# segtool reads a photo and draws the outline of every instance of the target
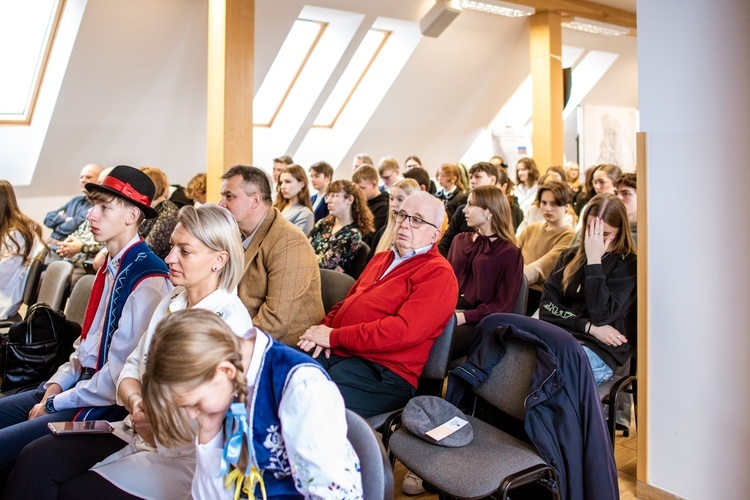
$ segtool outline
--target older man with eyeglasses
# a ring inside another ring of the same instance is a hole
[[[344,300],[332,308],[321,324],[310,328],[301,336],[298,345],[321,363],[342,392],[347,408],[363,416],[368,417],[402,407],[415,393],[419,377],[428,358],[432,345],[453,314],[458,287],[451,265],[437,251],[436,244],[440,237],[445,212],[441,202],[426,192],[416,192],[407,198],[395,214],[394,241],[392,250],[378,253],[367,266]]]

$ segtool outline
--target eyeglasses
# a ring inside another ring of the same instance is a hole
[[[394,211],[393,214],[394,220],[398,223],[403,223],[407,219],[409,220],[409,224],[412,228],[416,229],[420,228],[423,224],[427,224],[437,229],[437,226],[417,216],[413,216],[409,215],[404,212],[398,212]]]
[[[324,201],[329,202],[341,197],[345,196],[344,193],[336,192],[338,193],[329,193],[324,196]]]

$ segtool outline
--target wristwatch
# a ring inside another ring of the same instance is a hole
[[[47,413],[53,413],[57,411],[54,406],[53,402],[55,397],[55,395],[50,395],[46,400],[45,405],[45,409]]]

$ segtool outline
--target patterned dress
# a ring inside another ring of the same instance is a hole
[[[350,274],[352,263],[362,244],[362,233],[354,222],[345,226],[335,233],[331,233],[335,220],[327,218],[317,222],[311,233],[309,238],[317,257],[319,267],[323,269],[341,270],[345,273]]]
[[[139,228],[138,232],[140,236],[144,238],[146,242],[153,252],[162,259],[165,259],[171,249],[170,240],[171,235],[177,223],[177,218],[179,210],[177,206],[169,200],[165,200],[154,207],[158,214],[157,218],[151,219],[146,219]]]

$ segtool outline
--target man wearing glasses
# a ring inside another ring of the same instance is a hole
[[[415,394],[417,383],[432,346],[453,313],[458,290],[457,281],[450,265],[438,252],[436,246],[445,214],[442,202],[425,192],[415,192],[404,201],[399,211],[395,213],[394,242],[392,251],[377,253],[343,301],[333,307],[321,324],[310,328],[301,336],[298,345],[321,363],[342,392],[347,408],[368,417],[402,407]]]

